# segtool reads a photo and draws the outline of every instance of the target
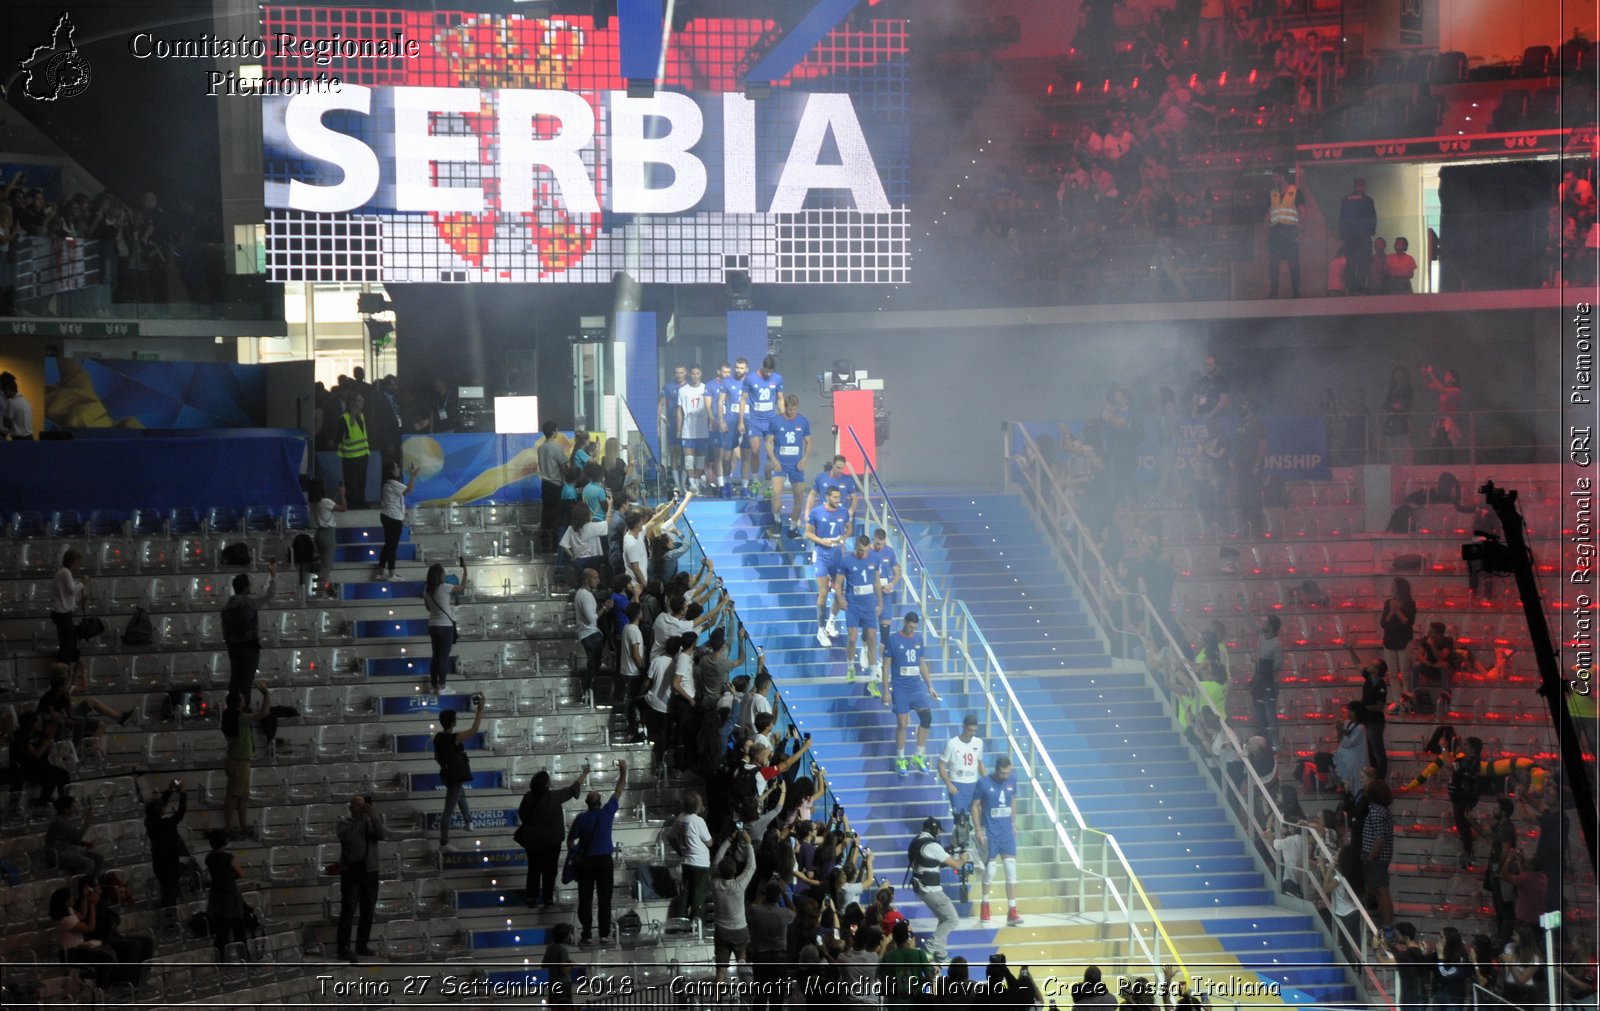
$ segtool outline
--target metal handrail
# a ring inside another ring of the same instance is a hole
[[[854,475],[868,516],[880,516],[872,501],[874,485],[883,503],[878,525],[898,532],[900,557],[915,560],[918,579],[905,581],[935,637],[943,641],[947,652],[953,645],[962,657],[963,689],[976,677],[981,685],[991,725],[999,727],[1067,855],[1078,870],[1078,909],[1088,912],[1087,878],[1092,873],[1102,881],[1101,914],[1119,916],[1129,929],[1130,946],[1138,948],[1158,976],[1162,972],[1162,959],[1133,919],[1138,912],[1146,915],[1161,941],[1159,945],[1182,980],[1190,978],[1183,960],[1114,835],[1090,828],[1012,687],[999,661],[966,604],[941,588],[929,572],[883,483],[852,427],[844,428],[866,464],[866,474]],[[1090,864],[1087,842],[1099,839],[1101,858],[1097,874]],[[1112,875],[1119,871],[1128,884],[1127,893],[1114,886]],[[1019,740],[1012,729],[1020,723],[1024,737]],[[997,682],[1003,695],[996,695]]]
[[[1250,764],[1245,748],[1222,711],[1213,704],[1201,684],[1200,678],[1160,613],[1153,606],[1146,595],[1121,588],[1112,569],[1106,566],[1068,495],[1052,478],[1045,487],[1039,477],[1053,473],[1031,436],[1015,422],[1006,428],[1013,441],[1019,434],[1024,444],[1014,458],[1015,442],[1007,446],[1006,465],[1017,460],[1025,487],[1039,503],[1049,494],[1049,507],[1083,534],[1083,540],[1123,605],[1124,624],[1115,630],[1122,636],[1139,634],[1130,629],[1129,610],[1137,612],[1152,637],[1158,636],[1168,655],[1177,660],[1177,669],[1195,705],[1216,714],[1229,759],[1242,769],[1242,784],[1236,784],[1227,774],[1217,777],[1252,838],[1274,839],[1275,830],[1286,824],[1296,825],[1306,844],[1308,853],[1315,854],[1324,866],[1334,866],[1335,857],[1324,839],[1309,826],[1286,821],[1269,788]],[[1379,934],[1377,925],[1354,893],[1359,917],[1359,937],[1351,936],[1338,918],[1333,919],[1332,931],[1345,939],[1356,953],[1366,952]],[[1082,560],[1056,524],[1051,522],[1052,546],[1079,577],[1086,573]],[[1392,1007],[1394,1001],[1371,965],[1362,959],[1360,969],[1378,997]],[[1333,898],[1323,890],[1319,876],[1308,871],[1306,879],[1314,893],[1331,910]],[[1115,622],[1109,608],[1105,608],[1096,616],[1109,630]],[[1154,678],[1159,687],[1170,692],[1171,687]],[[1276,859],[1280,878],[1284,869]]]

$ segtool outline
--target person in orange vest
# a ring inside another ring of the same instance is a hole
[[[1268,233],[1268,250],[1270,297],[1278,298],[1279,288],[1280,264],[1286,263],[1289,269],[1292,298],[1300,295],[1299,229],[1300,207],[1305,201],[1304,195],[1297,183],[1289,181],[1289,169],[1279,169],[1274,174],[1274,186],[1269,196]]]

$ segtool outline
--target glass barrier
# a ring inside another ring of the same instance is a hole
[[[662,465],[652,453],[630,405],[619,399],[619,412],[622,430],[617,437],[626,448],[629,477],[627,484],[636,491],[638,500],[654,507],[677,500],[669,468]],[[704,605],[708,611],[725,598],[721,577],[715,576],[715,567],[691,523],[683,515],[673,527],[678,543],[667,555],[671,571],[701,573],[715,580]],[[759,672],[766,669],[762,652],[749,636],[737,614],[736,602],[729,598],[730,613],[723,624],[730,642],[729,655],[740,662],[727,677],[749,676],[753,686]],[[818,755],[808,747],[793,769],[792,782],[807,777],[820,792],[812,809],[830,812],[839,806]],[[781,690],[782,678],[773,676],[775,690],[771,697],[775,721],[772,739],[792,739],[791,747],[799,747],[798,728]]]
[[[1096,915],[1127,928],[1129,961],[1148,966],[1160,979],[1172,974],[1188,981],[1187,969],[1114,835],[1090,828],[1004,673],[994,651],[965,603],[949,594],[929,571],[876,470],[868,460],[866,474],[855,475],[867,523],[889,532],[889,543],[899,558],[908,593],[920,609],[929,637],[940,643],[944,659],[959,666],[964,690],[979,690],[984,696],[985,737],[1003,736],[1022,783],[1026,784],[1053,830],[1059,848],[1078,873],[1070,892],[1080,915]],[[866,454],[852,427],[844,429],[865,460]]]
[[[1007,458],[1015,463],[1022,494],[1059,556],[1065,561],[1097,622],[1111,639],[1114,655],[1126,658],[1144,657],[1168,703],[1168,715],[1175,718],[1181,701],[1214,715],[1217,727],[1212,741],[1201,741],[1196,728],[1181,735],[1199,765],[1205,769],[1265,861],[1275,868],[1280,891],[1286,879],[1300,888],[1303,896],[1330,910],[1334,907],[1334,892],[1341,890],[1357,911],[1350,920],[1330,916],[1329,927],[1371,1000],[1394,1004],[1394,977],[1381,980],[1369,954],[1380,948],[1378,926],[1348,885],[1333,876],[1336,855],[1326,839],[1309,824],[1287,822],[1273,793],[1252,766],[1243,743],[1203,685],[1186,652],[1145,595],[1122,589],[1081,520],[1069,493],[1055,479],[1047,458],[1021,425],[1010,424]],[[1272,842],[1288,835],[1298,835],[1308,862],[1302,867],[1287,867]]]
[[[133,269],[120,260],[114,240],[26,236],[15,238],[0,253],[0,316],[24,319],[65,318],[282,320],[284,316],[282,285],[268,283],[262,275],[225,273],[222,255],[193,254],[201,259],[175,257],[175,262],[148,269]]]

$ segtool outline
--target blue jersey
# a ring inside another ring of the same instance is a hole
[[[743,388],[743,381],[730,376],[717,380],[717,386],[724,399],[722,410],[722,416],[729,425],[736,427],[739,411],[740,399]]]
[[[993,776],[985,776],[978,783],[975,796],[981,804],[983,827],[989,843],[988,849],[990,854],[1008,851],[1014,855],[1015,847],[1013,812],[1016,783],[1012,778],[1003,783],[996,782]]]
[[[811,430],[809,422],[804,416],[798,414],[792,419],[780,416],[773,421],[769,433],[774,441],[775,454],[782,463],[797,463],[803,459],[806,438],[810,438]]]
[[[869,557],[877,563],[878,575],[881,580],[887,581],[893,578],[894,569],[898,563],[894,551],[886,545],[882,548],[869,551]]]
[[[844,509],[830,510],[825,505],[813,508],[807,515],[807,522],[818,538],[831,539],[843,536],[847,531],[850,521],[849,512]],[[839,548],[813,544],[813,548],[821,558],[836,558]]]
[[[717,421],[721,416],[717,409],[717,400],[723,389],[723,382],[718,378],[713,377],[703,381],[703,386],[707,412],[712,421]]]
[[[848,475],[838,475],[832,472],[824,472],[814,480],[813,487],[819,501],[825,502],[828,490],[832,488],[838,488],[841,494],[841,501],[847,503],[855,493],[855,483]]]
[[[777,409],[778,403],[783,391],[783,380],[781,375],[775,372],[764,379],[758,370],[747,375],[744,381],[744,390],[748,397],[751,413],[771,416]]]
[[[897,678],[914,678],[918,686],[923,685],[921,668],[920,664],[924,658],[924,646],[920,633],[909,637],[897,632],[888,637],[884,648],[890,660],[891,674]]]
[[[852,609],[864,609],[877,610],[877,583],[878,567],[876,559],[869,554],[863,558],[852,551],[840,558],[837,568],[844,576],[848,606]]]
[[[678,399],[678,391],[685,385],[669,379],[664,384],[660,392],[660,397],[665,400],[669,417],[676,406]]]

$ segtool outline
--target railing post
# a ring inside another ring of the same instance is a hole
[[[1014,490],[1012,475],[1014,449],[1012,432],[1013,422],[1002,422],[1003,470],[1003,490],[1008,494]]]

